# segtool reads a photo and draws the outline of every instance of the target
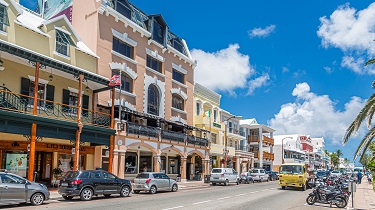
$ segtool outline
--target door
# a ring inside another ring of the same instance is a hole
[[[231,182],[237,182],[237,176],[238,174],[236,170],[232,169],[233,173],[231,175],[231,180],[232,178]]]
[[[106,185],[106,181],[103,176],[103,174],[99,171],[92,171],[90,175],[90,177],[92,181],[93,187],[94,185],[95,191],[96,193],[101,194],[104,192]]]
[[[9,174],[4,173],[6,174],[0,174],[0,178],[1,180],[0,184],[1,194],[1,203],[16,203],[25,202],[26,200],[27,195],[26,186],[26,180],[22,178]]]
[[[163,180],[163,188],[167,190],[170,190],[171,188],[170,183],[170,179],[166,174],[162,174],[160,175],[162,180]]]
[[[154,181],[158,190],[164,190],[166,186],[165,185],[164,179],[162,178],[162,174],[158,173],[155,173],[154,175],[153,173]]]
[[[114,175],[108,172],[104,172],[102,173],[105,180],[105,184],[104,191],[105,194],[111,194],[118,193],[120,190],[120,182],[117,181],[117,177]]]
[[[261,168],[260,173],[261,175],[263,180],[268,180],[268,175],[263,168],[262,170]]]

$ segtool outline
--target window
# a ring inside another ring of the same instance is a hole
[[[184,54],[185,54],[184,47],[180,39],[176,38],[174,38],[170,40],[171,44],[171,46],[180,52]]]
[[[162,67],[161,69],[162,64],[161,62],[155,59],[150,56],[147,56],[147,64],[146,62],[147,67],[148,67],[158,72],[162,73]]]
[[[80,178],[90,178],[90,172],[84,172],[80,174],[79,177]]]
[[[60,54],[65,56],[69,56],[69,45],[75,46],[75,45],[69,34],[66,33],[57,29],[56,30],[56,36],[55,51]]]
[[[214,122],[217,122],[217,110],[214,110],[213,114],[214,116],[213,115],[214,119]]]
[[[183,111],[184,109],[184,101],[179,95],[173,94],[172,97],[172,107]]]
[[[148,108],[147,110],[149,114],[153,114],[158,116],[159,114],[159,93],[155,85],[150,85],[148,89]]]
[[[102,178],[102,176],[101,172],[91,172],[91,178],[98,178],[96,179]]]
[[[217,134],[213,133],[211,133],[211,142],[215,144],[217,144]]]
[[[132,93],[133,89],[133,79],[126,74],[127,73],[122,72],[121,75],[121,90],[122,90]],[[112,76],[117,75],[119,75],[119,71],[117,70],[112,70]]]
[[[26,182],[26,180],[22,178],[12,175],[8,174],[0,174],[1,182],[1,183],[10,184],[25,184]]]
[[[196,103],[196,115],[199,116],[200,114],[200,103]]]
[[[115,37],[113,37],[113,51],[115,51],[123,55],[132,59],[133,59],[133,47],[129,45]]]
[[[238,150],[239,150],[238,143],[239,142],[235,141],[235,149]]]
[[[129,19],[131,19],[131,10],[128,3],[127,4],[126,0],[117,0],[116,3],[116,7],[115,5],[116,11],[117,11],[121,14]]]
[[[155,20],[154,19],[153,34],[153,39],[159,43],[162,44],[164,44],[164,37],[163,28],[161,24],[160,24]]]
[[[6,32],[6,26],[9,26],[9,20],[8,18],[7,9],[4,5],[0,5],[0,30]]]
[[[233,133],[232,122],[230,121],[228,122],[229,128],[229,132],[232,133]]]
[[[184,80],[184,76],[181,72],[177,71],[174,69],[173,70],[172,74],[173,80],[174,80],[183,84],[185,84]]]
[[[77,105],[78,107],[78,93],[70,92],[69,103],[70,108],[71,106],[71,113],[76,114],[77,114],[78,109]]]
[[[106,179],[116,179],[116,175],[115,177],[114,175],[107,172],[103,172],[103,177]]]
[[[233,145],[233,140],[230,140],[230,147],[234,146]]]
[[[37,98],[42,100],[38,100],[37,105],[39,107],[44,107],[45,101],[44,102],[46,95],[46,85],[44,84],[38,83],[38,94]],[[29,92],[29,96],[33,97],[31,99],[30,97],[29,104],[32,105],[34,104],[34,91],[35,83],[34,81],[30,81]]]

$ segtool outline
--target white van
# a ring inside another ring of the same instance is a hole
[[[214,186],[221,183],[227,186],[228,185],[231,183],[235,183],[238,185],[239,183],[238,172],[237,172],[232,168],[213,168],[211,172],[210,183]]]
[[[254,179],[252,180],[260,182],[267,181],[268,183],[269,177],[269,176],[264,169],[251,169],[249,170],[250,176]]]

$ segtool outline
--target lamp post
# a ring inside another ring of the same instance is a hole
[[[284,140],[287,139],[292,139],[292,137],[286,137],[282,139],[282,165],[284,162]]]
[[[228,153],[227,138],[227,125],[229,120],[235,118],[236,118],[236,116],[232,116],[230,117],[225,120],[224,119],[225,129],[224,138],[225,142],[224,140],[224,144],[225,150],[224,148],[225,160],[224,166],[226,169],[227,165]]]

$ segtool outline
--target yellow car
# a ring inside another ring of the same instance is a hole
[[[284,189],[287,187],[296,187],[300,188],[305,191],[307,189],[309,176],[306,165],[305,164],[293,163],[285,163],[280,166],[279,175],[279,180],[278,184]]]

